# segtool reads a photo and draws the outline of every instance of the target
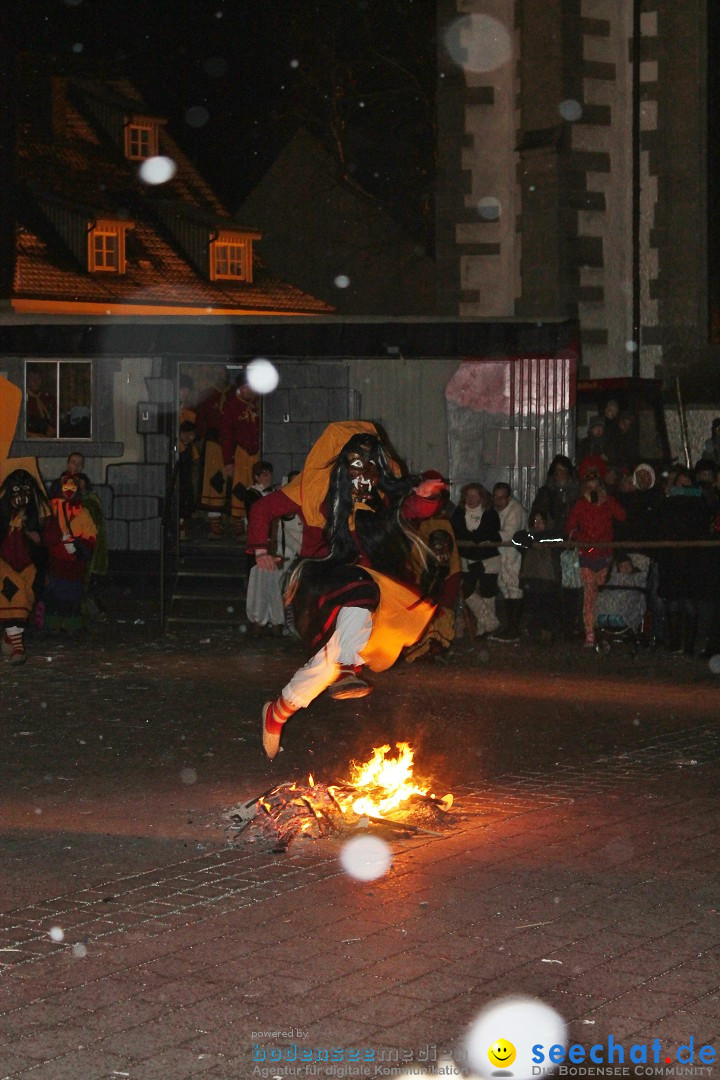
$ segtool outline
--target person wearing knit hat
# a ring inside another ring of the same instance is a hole
[[[650,464],[644,462],[637,465],[632,474],[632,486],[630,490],[621,494],[619,501],[627,513],[627,521],[616,528],[616,539],[631,541],[654,540],[658,538],[657,525],[657,511],[664,496],[660,488],[656,486],[656,473]],[[633,550],[630,544],[629,551]]]
[[[607,463],[604,457],[591,454],[581,459],[577,469],[577,475],[579,480],[583,481],[591,477],[605,478]]]
[[[656,475],[652,466],[647,463],[641,463],[637,465],[632,474],[632,479],[635,489],[645,491],[654,487],[656,483]]]
[[[581,461],[590,456],[606,456],[606,424],[604,418],[598,414],[590,418],[586,437],[578,443],[577,452],[577,460]]]

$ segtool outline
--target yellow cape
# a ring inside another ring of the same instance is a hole
[[[327,523],[321,509],[328,492],[330,476],[335,460],[345,444],[356,434],[367,433],[380,438],[379,432],[373,423],[365,421],[342,421],[329,424],[310,450],[300,474],[281,489],[291,499],[300,505],[304,520],[308,525],[322,527]],[[396,463],[391,461],[391,466],[397,475],[401,474]]]
[[[0,375],[0,464],[7,459],[11,444],[14,438],[21,406],[22,394],[20,388],[11,383],[4,377]]]
[[[392,666],[405,646],[412,645],[419,639],[435,610],[435,605],[427,600],[418,600],[418,595],[414,590],[399,582],[367,567],[362,568],[375,580],[380,589],[380,602],[372,618],[373,625],[370,637],[361,654],[364,661],[372,671],[382,671]]]
[[[8,475],[17,469],[23,469],[30,473],[37,481],[42,491],[45,492],[45,486],[38,469],[36,457],[18,458],[12,458],[8,457],[11,445],[15,436],[22,400],[22,393],[20,388],[9,382],[4,376],[0,376],[0,484],[4,483]]]

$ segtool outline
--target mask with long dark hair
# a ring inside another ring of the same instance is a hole
[[[418,476],[398,476],[381,438],[369,432],[359,432],[348,440],[334,459],[327,462],[327,467],[331,469],[326,498],[323,505],[326,523],[324,530],[329,550],[324,559],[300,561],[293,571],[285,595],[286,603],[292,602],[306,568],[355,563],[362,552],[374,569],[401,580],[413,581],[409,557],[412,548],[418,549],[421,566],[425,565],[428,549],[414,528],[405,520],[401,511],[404,499],[421,480]]]
[[[357,546],[351,532],[351,521],[354,509],[360,505],[376,511],[384,507],[382,492],[393,501],[410,489],[411,483],[394,475],[380,438],[366,433],[358,433],[347,442],[337,457],[331,473],[328,491],[328,517],[326,531],[331,561],[347,561],[357,557]],[[368,519],[368,526],[372,515],[361,514],[362,520]]]
[[[4,538],[11,521],[19,513],[23,514],[25,528],[29,531],[39,531],[43,519],[51,514],[51,508],[48,501],[34,477],[27,470],[17,469],[8,475],[0,487],[0,538]]]

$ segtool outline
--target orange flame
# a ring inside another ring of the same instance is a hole
[[[382,816],[395,809],[414,794],[426,795],[429,789],[418,787],[412,779],[414,752],[407,742],[399,742],[395,744],[398,752],[397,757],[388,757],[391,750],[389,743],[374,749],[372,758],[362,766],[352,762],[350,783],[363,793],[351,803],[353,812],[358,815]]]

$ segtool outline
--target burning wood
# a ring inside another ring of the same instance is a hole
[[[316,783],[311,774],[306,785],[290,782],[280,783],[243,805],[230,810],[226,816],[230,828],[237,836],[252,825],[273,841],[274,851],[284,851],[299,836],[319,838],[366,828],[380,831],[394,838],[418,834],[441,835],[427,826],[439,824],[453,805],[452,794],[439,798],[430,792],[428,786],[420,786],[413,779],[413,750],[406,742],[398,742],[396,746],[398,756],[392,757],[389,743],[374,749],[372,758],[364,764],[350,763],[350,778],[329,784]]]

